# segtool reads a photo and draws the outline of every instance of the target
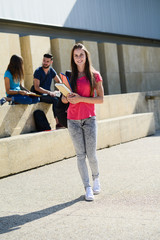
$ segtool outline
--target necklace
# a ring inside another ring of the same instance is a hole
[[[85,72],[78,72],[78,78],[80,78],[84,76],[85,76]]]

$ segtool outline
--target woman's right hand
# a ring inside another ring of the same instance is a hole
[[[66,98],[63,94],[61,100],[64,104],[67,104],[68,103],[67,96]]]
[[[28,92],[24,90],[20,90],[19,89],[18,94],[23,95],[27,95],[28,93]]]
[[[81,96],[76,93],[71,93],[67,95],[67,98],[68,102],[73,103],[71,104],[76,104],[80,102],[82,98]]]

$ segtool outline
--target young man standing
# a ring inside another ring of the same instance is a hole
[[[50,54],[44,54],[43,57],[42,66],[37,68],[34,73],[34,81],[33,79],[34,88],[35,92],[40,93],[38,94],[42,95],[40,99],[42,99],[39,101],[53,104],[53,111],[54,117],[56,121],[56,129],[62,128],[58,121],[58,119],[56,113],[56,106],[58,102],[57,91],[51,91],[51,84],[53,79],[56,81],[54,82],[60,83],[61,81],[56,72],[52,67],[53,60],[53,56]]]

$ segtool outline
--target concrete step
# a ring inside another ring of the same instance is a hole
[[[96,107],[96,111],[98,120],[112,118],[129,115],[135,113],[142,113],[149,112],[148,109],[148,104],[145,98],[146,93],[142,92],[137,92],[135,93],[118,94],[114,95],[108,95],[104,97],[104,103],[102,104],[97,104]]]
[[[71,157],[75,155],[74,148],[67,129],[58,130],[36,133],[24,134],[11,137],[5,138],[0,139],[0,177],[6,176],[12,174],[20,172],[34,168],[50,163]],[[98,138],[97,149],[108,147],[140,138],[150,135],[155,134],[155,128],[154,113],[144,113],[142,114],[134,114],[126,116],[108,119],[100,120],[98,122]]]
[[[109,95],[104,97],[104,104],[96,104],[96,110],[97,120],[101,120],[119,117],[137,113],[154,112],[155,117],[156,129],[160,129],[160,111],[159,104],[158,100],[146,101],[145,97],[147,93],[129,93],[125,94]],[[52,104],[41,103],[30,105],[15,105],[11,106],[6,104],[0,107],[0,138],[18,135],[32,132],[36,131],[33,116],[33,111],[37,109],[42,109],[45,113],[50,124],[53,130],[55,127],[55,121],[53,115],[52,108]]]
[[[40,109],[44,111],[50,124],[53,129],[55,128],[55,120],[53,116],[52,108],[52,104],[40,103],[36,103],[38,104],[26,105],[19,104],[15,105],[8,105],[6,104],[1,107],[0,108],[0,138],[18,135],[26,133],[35,132],[36,130],[33,116],[33,112],[37,109]]]
[[[152,113],[143,113],[141,114],[133,114],[125,116],[98,121],[98,142],[97,147],[98,149],[103,148],[104,148],[134,140],[140,138],[150,135],[154,134],[155,132],[155,127],[154,114]]]

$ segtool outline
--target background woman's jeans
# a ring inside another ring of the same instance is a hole
[[[38,97],[32,97],[24,95],[17,94],[15,95],[8,95],[8,97],[11,97],[13,102],[13,103],[26,104],[34,104],[40,101],[40,98]]]
[[[89,163],[91,169],[93,180],[97,177],[99,176],[98,163],[96,155],[97,132],[96,121],[96,116],[89,118],[81,120],[68,120],[68,129],[74,145],[77,156],[77,162],[79,171],[85,188],[90,186],[88,170],[86,162],[86,156],[88,157]]]

